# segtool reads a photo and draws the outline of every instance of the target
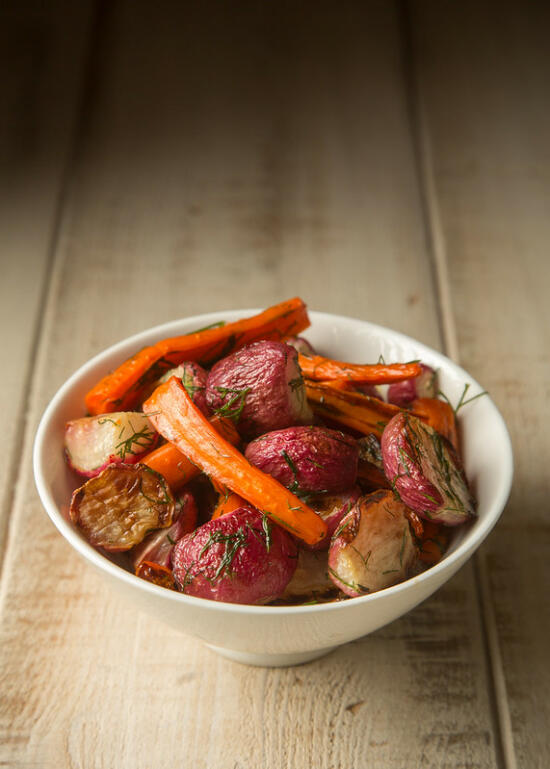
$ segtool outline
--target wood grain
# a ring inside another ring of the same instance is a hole
[[[33,429],[48,398],[74,368],[109,343],[151,324],[200,311],[265,304],[300,293],[313,308],[344,313],[398,327],[436,347],[441,343],[407,110],[398,16],[388,3],[331,5],[259,4],[242,4],[237,18],[232,4],[118,3],[107,5],[94,65],[94,82],[61,225],[33,387],[2,600],[1,645],[0,760],[12,767],[144,767],[169,765],[232,769],[239,767],[403,767],[484,769],[498,765],[498,746],[493,728],[485,654],[472,569],[468,566],[434,597],[398,622],[303,668],[280,670],[249,669],[216,657],[191,638],[154,623],[119,600],[80,562],[47,521],[34,492],[29,465]]]
[[[47,280],[60,200],[72,147],[73,133],[80,95],[81,77],[90,19],[89,3],[85,2],[74,8],[58,1],[45,8],[41,2],[3,3],[0,30],[0,69],[4,74],[0,83],[0,345],[5,363],[2,374],[2,433],[5,444],[12,448],[8,460],[0,463],[0,564],[2,559],[23,433],[28,380],[31,375],[44,289]]]
[[[549,419],[550,356],[548,352],[550,317],[547,298],[550,287],[550,156],[547,145],[550,132],[550,106],[544,96],[550,83],[550,56],[545,31],[550,21],[548,5],[535,3],[520,7],[514,3],[443,5],[429,2],[415,4],[413,16],[422,94],[431,147],[435,183],[445,240],[458,346],[462,362],[487,387],[503,412],[511,432],[516,454],[516,474],[511,499],[501,524],[482,551],[480,566],[487,588],[498,646],[506,690],[500,694],[504,731],[510,722],[512,732],[507,753],[508,766],[546,767],[550,762],[549,720],[550,604],[548,600],[550,528],[546,511],[550,488],[548,478],[548,441],[543,427]]]

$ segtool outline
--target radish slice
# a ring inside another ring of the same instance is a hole
[[[142,412],[116,412],[109,414],[82,418],[70,421],[66,424],[64,445],[68,464],[80,475],[90,478],[99,475],[108,465],[120,463],[131,464],[136,462],[156,444],[158,436],[147,417]]]

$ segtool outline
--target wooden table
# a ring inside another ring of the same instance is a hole
[[[3,460],[0,464],[1,620],[0,765],[8,767],[138,769],[147,767],[337,769],[480,769],[484,767],[546,769],[550,766],[550,556],[548,419],[550,415],[550,61],[548,4],[453,2],[145,2],[14,2],[3,5],[0,152],[0,221]],[[248,668],[217,657],[194,640],[156,623],[123,603],[69,548],[44,515],[33,484],[31,452],[36,423],[49,398],[74,369],[109,344],[156,323],[215,309],[263,306],[300,294],[313,309],[342,313],[394,327],[449,353],[486,386],[507,419],[516,451],[516,475],[512,497],[500,523],[480,551],[441,591],[400,620],[305,667],[275,670]]]

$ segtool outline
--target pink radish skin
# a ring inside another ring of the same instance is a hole
[[[240,434],[247,440],[267,432],[299,424],[310,424],[313,420],[313,415],[308,404],[300,369],[297,360],[297,352],[291,346],[278,342],[261,341],[249,345],[215,364],[208,375],[206,394],[206,400],[212,412],[232,418]]]
[[[384,472],[394,491],[404,503],[421,517],[436,523],[452,526],[460,525],[475,516],[475,501],[470,491],[459,459],[451,444],[435,430],[410,414],[402,413],[392,418],[384,430],[381,441]]]
[[[140,412],[116,412],[108,414],[77,419],[68,422],[65,429],[64,447],[67,460],[72,469],[84,477],[91,478],[100,474],[108,465],[121,463],[132,464],[139,461],[141,457],[153,449],[158,439],[158,435],[145,415]]]
[[[263,604],[280,597],[295,571],[297,559],[297,548],[292,538],[284,530],[268,521],[260,512],[240,508],[232,513],[208,522],[183,538],[175,545],[172,558],[174,576],[180,590],[188,595],[219,601],[243,604]]]
[[[355,439],[339,431],[317,426],[298,426],[275,431],[265,434],[248,444],[244,454],[249,462],[274,478],[295,493],[342,492],[352,487],[356,483],[359,454],[358,444]]]
[[[197,506],[193,495],[189,492],[184,492],[176,502],[176,509],[172,525],[167,529],[156,530],[147,535],[145,539],[131,551],[132,563],[135,571],[143,561],[148,561],[167,567],[171,567],[171,557],[174,546],[184,535],[193,531],[197,522]]]
[[[201,367],[198,363],[191,361],[186,361],[175,368],[170,370],[160,379],[159,383],[167,382],[173,375],[180,379],[189,396],[193,402],[205,416],[209,416],[210,412],[206,400],[206,384],[208,375],[205,369]]]
[[[328,557],[328,569],[330,578],[345,594],[354,597],[372,593],[403,581],[409,576],[416,562],[418,553],[406,515],[407,508],[394,497],[391,491],[378,491],[360,498],[350,512],[343,518],[331,542]]]
[[[418,377],[389,385],[387,396],[388,402],[403,408],[408,405],[417,398],[436,398],[438,390],[437,373],[433,368],[421,363],[422,372]]]

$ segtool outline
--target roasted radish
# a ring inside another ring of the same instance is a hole
[[[300,549],[297,561],[296,569],[281,598],[288,601],[295,601],[299,599],[306,601],[315,601],[337,591],[328,573],[328,550],[314,552],[304,549]]]
[[[381,442],[385,474],[395,493],[403,502],[423,518],[450,526],[456,526],[475,516],[475,501],[470,491],[458,456],[450,443],[434,429],[413,416],[404,412],[392,419],[385,428]]]
[[[408,577],[417,559],[418,552],[406,515],[407,508],[393,496],[392,492],[382,490],[362,497],[342,520],[334,535],[329,549],[328,564],[329,575],[335,584],[346,594],[353,597],[372,593],[402,581]]]
[[[315,355],[316,353],[313,347],[308,340],[303,337],[299,336],[295,336],[289,337],[284,342],[294,348],[298,353],[303,354],[309,356]]]
[[[438,389],[437,380],[437,372],[429,366],[424,364],[420,364],[422,371],[419,376],[397,383],[389,385],[387,396],[388,402],[401,407],[405,407],[417,398],[436,398]]]
[[[260,513],[242,508],[220,518],[210,521],[184,537],[176,544],[172,556],[173,572],[179,589],[189,595],[232,603],[257,604],[267,603],[281,595],[296,569],[297,549],[291,536]]]
[[[252,344],[216,363],[208,375],[206,394],[207,403],[212,412],[233,419],[241,435],[249,439],[270,431],[298,424],[307,424],[313,421],[313,416],[308,404],[295,349],[283,343],[265,341]]]
[[[339,431],[317,426],[298,426],[275,431],[265,434],[248,444],[244,454],[249,462],[270,475],[296,494],[323,492],[335,493],[351,488],[356,480],[359,451],[356,439]]]
[[[326,538],[316,545],[303,545],[304,549],[315,550],[327,549],[334,533],[340,524],[341,520],[348,514],[361,495],[361,491],[357,486],[350,490],[350,491],[338,494],[326,495],[328,494],[319,495],[309,500],[309,504],[320,516],[324,521],[327,527],[327,534]]]
[[[132,464],[152,449],[157,441],[158,435],[145,415],[140,412],[116,412],[108,414],[71,420],[66,424],[64,445],[68,463],[79,474],[86,477],[95,477],[109,464],[118,463]]]
[[[180,379],[184,387],[195,405],[207,416],[210,412],[206,400],[206,385],[208,373],[197,363],[190,361],[186,361],[175,368],[170,370],[161,378],[160,383],[168,381],[172,375]]]
[[[92,545],[113,552],[128,550],[141,542],[150,530],[170,527],[172,522],[175,508],[174,500],[163,477],[145,465],[137,464],[133,465],[120,464],[109,466],[99,475],[89,480],[73,493],[70,509],[70,517]]]
[[[134,548],[130,554],[132,559],[132,564],[136,572],[143,561],[152,562],[165,567],[169,567],[171,563],[171,556],[174,545],[185,535],[193,531],[197,524],[197,506],[193,495],[185,491],[177,501],[172,525],[168,528],[159,529],[148,534],[142,542]]]

